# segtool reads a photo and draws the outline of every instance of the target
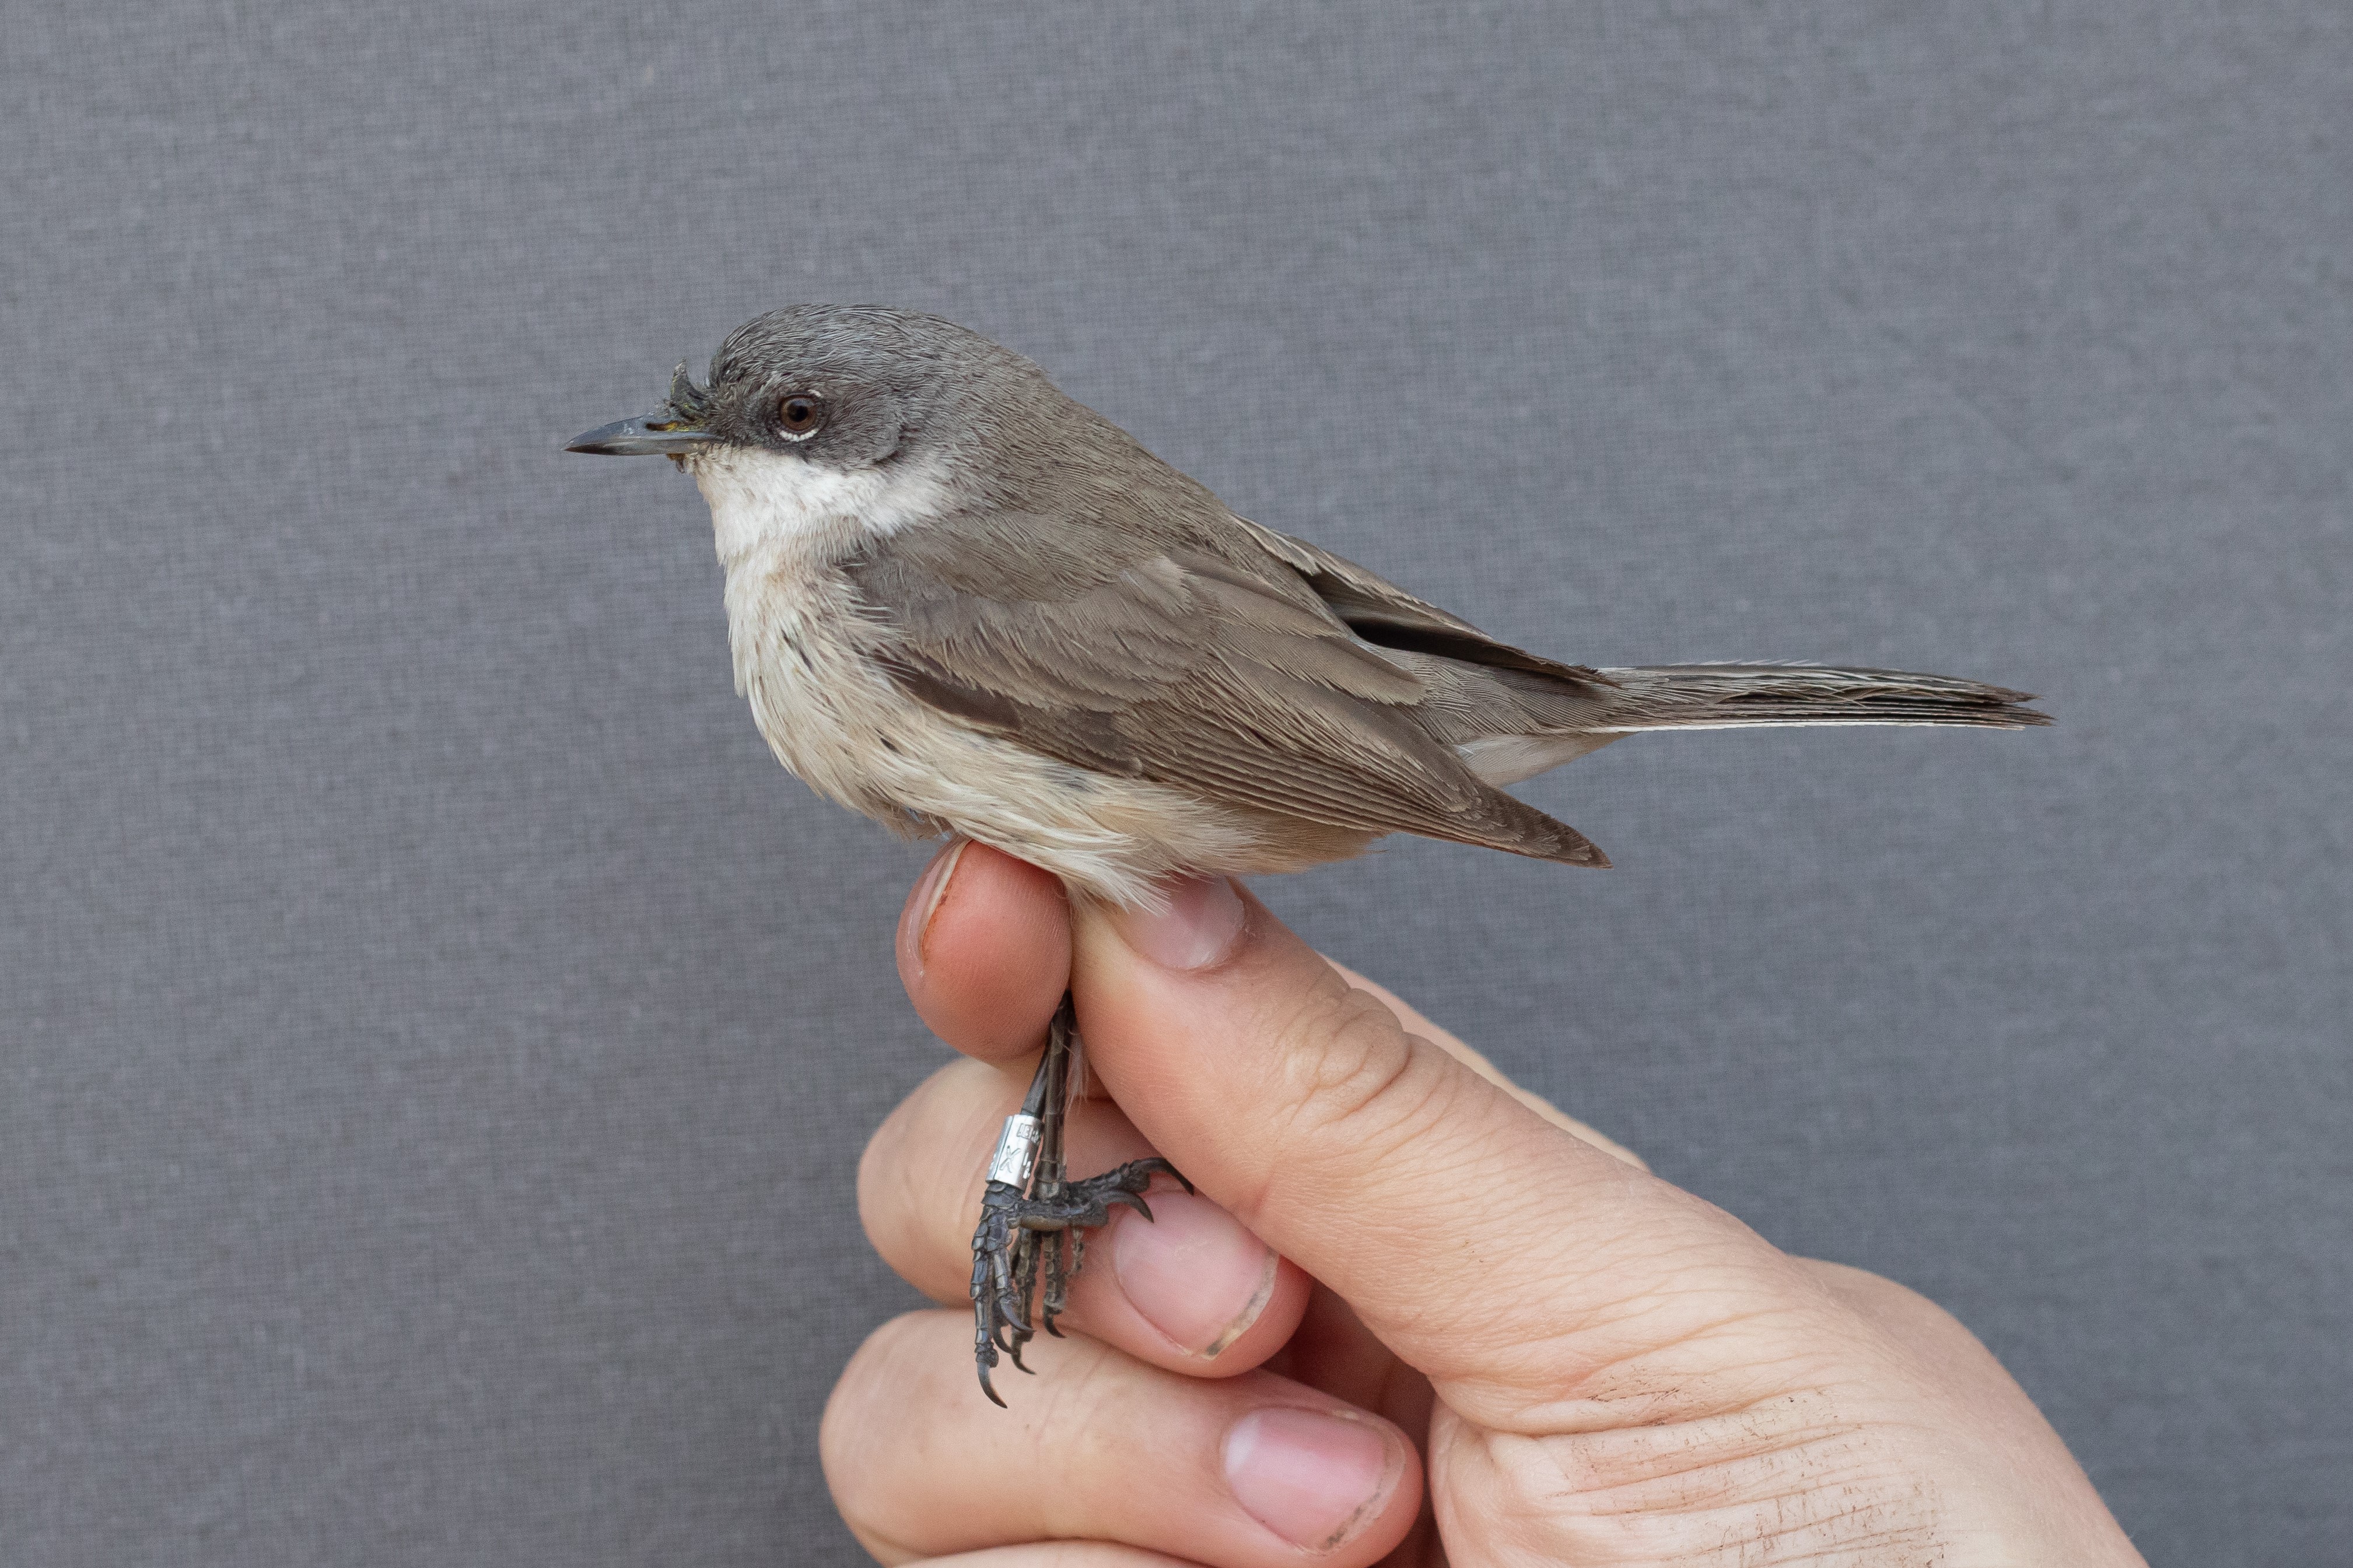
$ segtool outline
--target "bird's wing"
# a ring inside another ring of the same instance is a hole
[[[1615,684],[1609,677],[1590,668],[1558,662],[1499,641],[1450,613],[1411,595],[1372,572],[1310,542],[1239,518],[1235,520],[1259,547],[1296,572],[1341,620],[1364,639],[1384,647],[1433,655],[1474,665],[1525,671],[1569,682],[1586,693]]]
[[[1229,531],[1144,529],[1101,519],[988,511],[963,514],[874,541],[843,566],[878,628],[884,659],[909,695],[956,719],[1088,770],[1174,785],[1209,800],[1358,832],[1404,831],[1570,862],[1606,863],[1581,835],[1482,782],[1416,719],[1429,689],[1409,665],[1356,636],[1299,566]],[[1451,636],[1478,635],[1435,609],[1422,608]]]

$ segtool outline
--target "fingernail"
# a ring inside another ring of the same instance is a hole
[[[922,969],[924,945],[931,921],[944,896],[969,840],[958,837],[939,851],[926,867],[911,895],[901,938],[907,957],[918,973]]]
[[[1236,1342],[1258,1319],[1272,1295],[1278,1270],[1277,1254],[1212,1202],[1180,1191],[1152,1194],[1152,1221],[1136,1215],[1123,1215],[1111,1238],[1113,1271],[1124,1291],[1141,1316],[1187,1353],[1204,1360],[1214,1358]]]
[[[1221,877],[1191,878],[1163,886],[1166,900],[1160,909],[1143,908],[1114,910],[1113,920],[1128,944],[1141,954],[1167,968],[1188,971],[1208,967],[1227,955],[1242,928],[1246,910],[1231,882]]]
[[[1403,1471],[1403,1451],[1387,1427],[1347,1415],[1295,1408],[1264,1408],[1245,1415],[1229,1430],[1222,1455],[1230,1490],[1244,1510],[1282,1539],[1310,1550],[1329,1551],[1347,1541],[1377,1516]]]

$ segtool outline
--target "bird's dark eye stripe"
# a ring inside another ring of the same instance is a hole
[[[824,407],[822,400],[808,393],[788,393],[779,398],[776,406],[776,425],[785,435],[797,437],[813,433],[822,421]]]

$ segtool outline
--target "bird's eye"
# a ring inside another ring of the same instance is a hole
[[[780,432],[788,438],[802,439],[815,433],[824,420],[824,405],[822,400],[809,393],[791,393],[781,397],[776,405],[776,424]]]

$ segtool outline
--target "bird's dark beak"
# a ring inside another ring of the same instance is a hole
[[[569,452],[610,456],[681,455],[720,441],[719,436],[666,408],[649,415],[617,421],[587,432],[573,439],[564,449]]]

